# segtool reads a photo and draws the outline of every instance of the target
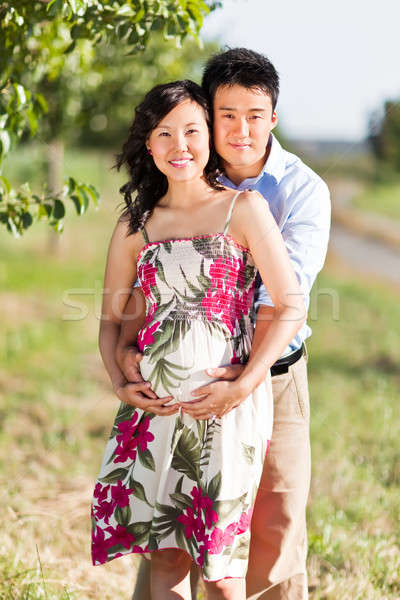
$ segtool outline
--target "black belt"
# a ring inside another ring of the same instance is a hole
[[[281,374],[288,373],[289,367],[295,363],[300,359],[303,354],[304,350],[304,345],[302,345],[301,348],[289,355],[281,358],[276,361],[272,366],[270,370],[271,370],[271,376],[279,375]]]

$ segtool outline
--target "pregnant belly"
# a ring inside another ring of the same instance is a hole
[[[154,392],[160,397],[171,395],[178,401],[189,401],[193,399],[190,395],[191,391],[203,385],[210,383],[215,380],[205,373],[206,369],[230,364],[233,353],[232,344],[228,342],[221,336],[211,336],[204,323],[200,321],[191,322],[190,328],[177,344],[165,344],[165,353],[152,355],[152,346],[147,346],[142,359],[139,364],[141,373],[145,381],[150,381]]]

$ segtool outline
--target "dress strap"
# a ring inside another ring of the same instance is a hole
[[[225,224],[223,231],[224,234],[226,234],[230,223],[231,217],[235,202],[237,198],[240,194],[242,191],[243,190],[239,190],[234,196],[230,205]]]
[[[150,243],[150,241],[148,237],[148,235],[146,231],[144,225],[141,231],[146,244]]]

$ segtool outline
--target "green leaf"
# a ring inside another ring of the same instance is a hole
[[[58,220],[62,219],[65,215],[65,208],[64,204],[61,200],[57,199],[54,200],[54,205],[53,209],[52,214],[53,217]]]
[[[12,217],[8,217],[7,222],[7,229],[15,236],[13,237],[19,238],[20,236],[20,234],[16,224]]]
[[[182,512],[178,509],[169,505],[167,505],[161,504],[157,502],[156,505],[156,510],[162,515],[168,516],[170,518],[171,522],[176,521],[176,520]],[[156,523],[163,517],[156,517],[154,520],[155,524]]]
[[[212,479],[209,483],[207,491],[208,496],[214,501],[218,496],[220,492],[221,488],[221,482],[222,478],[221,476],[221,472],[218,472]]]
[[[182,475],[179,479],[176,485],[175,489],[175,493],[181,493],[182,491],[182,487],[184,476]]]
[[[130,505],[122,507],[118,506],[117,506],[114,512],[114,515],[117,522],[119,524],[126,527],[128,526],[131,520],[131,510],[129,506]]]
[[[155,464],[153,456],[149,449],[146,449],[145,452],[141,452],[139,447],[138,450],[138,457],[141,463],[144,467],[153,471],[155,471]]]
[[[140,545],[147,541],[149,536],[152,523],[152,521],[148,521],[144,522],[136,522],[127,526],[127,531],[135,537],[134,541],[135,545]]]
[[[10,138],[8,131],[4,130],[0,132],[0,157],[5,155],[8,154],[11,145]]]
[[[21,218],[22,224],[24,229],[25,229],[29,228],[32,224],[33,222],[33,218],[29,211],[28,213],[28,211],[22,213]]]
[[[171,466],[177,471],[185,475],[195,482],[199,482],[201,477],[200,462],[201,450],[201,446],[193,431],[191,431],[188,427],[184,426],[176,443],[175,448],[171,448],[173,455]]]
[[[190,540],[187,539],[184,533],[184,527],[178,522],[175,530],[175,534],[177,543],[178,546],[183,549],[187,548],[190,554]]]
[[[247,264],[245,268],[244,274],[245,288],[248,288],[253,279],[255,275],[255,268],[252,266]]]
[[[0,187],[1,193],[5,194],[9,194],[11,189],[10,183],[9,182],[5,177],[0,175]]]
[[[169,495],[175,506],[180,509],[183,510],[188,507],[192,507],[192,498],[186,494],[177,492],[169,494]]]
[[[240,537],[240,540],[238,544],[234,549],[231,555],[231,559],[237,559],[246,561],[248,560],[249,548],[249,543],[248,534]]]
[[[77,184],[74,178],[70,177],[68,179],[67,187],[68,186],[67,190],[67,194],[70,195],[75,192],[75,190],[77,186]]]
[[[135,481],[132,476],[129,480],[129,487],[134,490],[134,497],[146,503],[149,507],[153,508],[153,506],[147,499],[144,487],[139,481]]]
[[[124,402],[121,402],[120,406],[115,419],[114,426],[117,431],[118,431],[118,427],[117,429],[118,424],[124,421],[132,419],[136,410],[138,410],[133,406],[129,405]]]
[[[27,95],[25,89],[21,84],[15,83],[14,82],[13,86],[15,90],[17,99],[17,106],[19,107],[27,102]]]
[[[242,442],[242,449],[244,458],[247,464],[252,465],[254,464],[255,451],[255,447],[247,445]]]
[[[74,203],[77,214],[79,215],[83,214],[81,203],[81,202],[78,196],[74,194],[70,196],[70,197],[73,202]]]
[[[170,254],[172,250],[172,246],[171,242],[165,242],[164,245],[164,249]]]
[[[100,197],[99,193],[93,185],[89,184],[82,184],[81,187],[88,195],[96,207],[98,206],[99,198]]]
[[[247,496],[247,492],[240,497],[235,499],[229,500],[222,500],[214,502],[213,508],[217,513],[219,517],[219,521],[224,521],[228,517],[230,517],[232,512],[239,507],[242,507],[244,504]],[[242,512],[240,509],[237,513]]]
[[[102,483],[113,484],[118,482],[118,480],[122,480],[125,479],[128,473],[128,469],[120,467],[111,472],[99,479]]]

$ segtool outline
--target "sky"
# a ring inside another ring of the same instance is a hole
[[[202,31],[203,39],[216,39],[221,45],[249,47],[264,54],[273,62],[281,77],[281,90],[278,106],[278,114],[283,133],[289,137],[306,139],[359,141],[366,137],[371,112],[381,108],[385,99],[400,99],[400,0],[394,0],[324,0],[224,0],[223,8],[208,16]]]

